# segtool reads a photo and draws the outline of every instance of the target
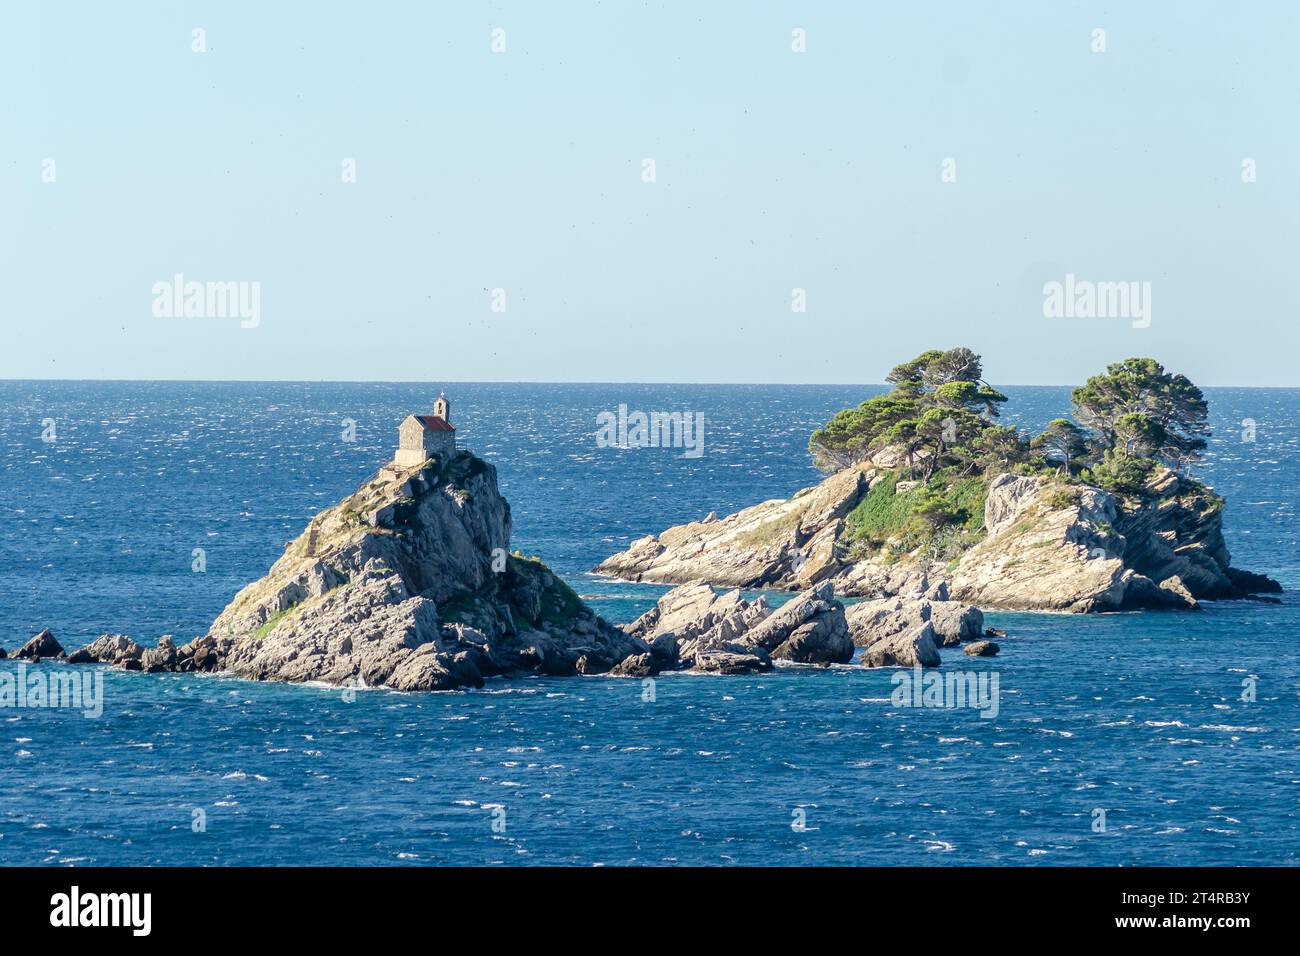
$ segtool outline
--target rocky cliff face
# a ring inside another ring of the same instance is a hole
[[[636,540],[627,550],[603,561],[595,571],[624,579],[662,583],[683,583],[702,580],[721,587],[803,589],[838,573],[845,568],[835,548],[844,528],[844,519],[865,494],[877,471],[869,468],[853,468],[835,474],[813,488],[805,489],[788,500],[773,499],[720,519],[711,515],[703,521],[690,523]]]
[[[941,601],[949,598],[986,608],[1085,612],[1154,607],[1193,608],[1200,599],[1237,598],[1281,589],[1269,578],[1232,568],[1221,527],[1223,500],[1165,469],[1155,476],[1140,500],[1124,502],[1102,489],[1039,478],[1002,474],[989,481],[984,506],[984,537],[952,563],[934,563],[915,553],[900,560],[875,557],[853,561],[845,544],[845,521],[882,476],[882,469],[866,465],[841,472],[787,500],[768,501],[724,518],[694,522],[637,540],[625,551],[602,562],[596,571],[625,579],[671,583],[698,579],[721,586],[801,589],[830,581],[838,594],[879,599],[897,595]]]
[[[1105,491],[1085,486],[1064,486],[1049,480],[1000,475],[990,483],[986,507],[986,539],[966,553],[951,571],[949,585],[953,598],[990,607],[1086,612],[1146,608],[1196,608],[1198,600],[1236,598],[1281,589],[1270,579],[1232,568],[1220,525],[1224,500],[1164,469],[1153,478],[1141,500],[1123,501]]]
[[[538,560],[510,554],[511,509],[498,490],[495,468],[462,450],[444,464],[434,461],[416,469],[386,470],[337,505],[317,515],[264,577],[241,590],[200,641],[215,651],[218,667],[257,680],[310,681],[427,690],[480,685],[485,676],[526,672],[565,674],[607,671],[630,655],[645,652],[648,646],[600,619]]]

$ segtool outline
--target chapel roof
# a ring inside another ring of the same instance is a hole
[[[413,416],[419,422],[425,430],[440,431],[455,431],[455,427],[440,416],[428,415],[418,415]]]

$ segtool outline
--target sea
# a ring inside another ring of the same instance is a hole
[[[147,675],[102,669],[102,713],[40,706],[0,706],[0,864],[11,865],[1137,865],[1289,865],[1300,859],[1300,577],[1296,506],[1300,491],[1300,389],[1207,389],[1214,439],[1196,474],[1226,496],[1225,535],[1237,566],[1274,575],[1286,588],[1280,602],[1207,602],[1201,611],[1070,615],[988,612],[987,623],[1007,631],[997,658],[973,659],[948,649],[941,671],[997,678],[997,715],[969,706],[910,706],[895,693],[909,671],[783,666],[763,676],[662,675],[651,682],[606,677],[491,679],[482,690],[414,693],[257,683],[219,675]],[[0,381],[0,644],[10,651],[47,626],[69,651],[103,633],[126,633],[142,644],[199,636],[241,586],[262,575],[313,515],[349,493],[391,456],[401,417],[429,409],[438,389],[426,384]],[[514,516],[513,547],[540,556],[610,622],[630,622],[667,589],[599,578],[590,569],[637,537],[715,512],[721,516],[816,483],[806,439],[831,414],[881,391],[880,386],[814,386],[465,383],[445,385],[460,444],[494,463]],[[598,417],[619,408],[703,414],[703,448],[620,448],[596,441]],[[1068,388],[1012,386],[1005,419],[1033,429],[1069,411]],[[46,677],[73,667],[39,664]]]

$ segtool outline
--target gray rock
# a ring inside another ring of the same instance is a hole
[[[935,631],[937,641],[943,646],[953,646],[965,641],[977,640],[981,635],[984,627],[984,616],[980,608],[955,601],[930,601],[930,621]]]
[[[1165,592],[1175,598],[1178,606],[1192,610],[1200,610],[1199,603],[1189,589],[1178,575],[1173,575],[1160,582],[1158,586],[1160,590]]]
[[[1153,474],[1141,499],[1121,500],[1099,488],[1078,485],[1064,486],[1052,480],[1000,475],[990,483],[985,512],[986,539],[963,555],[950,577],[954,596],[987,607],[1088,612],[1149,608],[1195,609],[1199,599],[1242,597],[1243,591],[1235,582],[1243,574],[1232,567],[1221,529],[1222,499],[1165,468]]]
[[[144,650],[126,635],[101,635],[100,637],[69,655],[67,663],[101,663],[111,665],[123,666],[126,660],[140,660]]]
[[[400,577],[373,559],[348,586],[337,588],[288,612],[281,619],[270,618],[271,629],[236,641],[225,659],[226,668],[241,676],[259,680],[318,681],[339,684],[360,680],[367,686],[384,686],[403,660],[422,645],[433,643],[436,652],[440,634],[437,606],[426,598],[410,595]]]
[[[761,673],[773,669],[773,663],[764,653],[740,653],[716,650],[697,653],[694,662],[694,669],[701,672],[734,675]]]
[[[835,599],[832,586],[828,582],[798,596],[774,612],[762,598],[752,602],[743,598],[737,589],[719,595],[708,585],[693,583],[680,586],[662,596],[655,607],[627,627],[628,634],[648,642],[662,665],[714,670],[739,668],[750,671],[770,667],[772,659],[818,664],[845,663],[852,659],[853,650],[842,604]],[[740,664],[734,657],[755,657],[757,661]]]
[[[983,613],[976,607],[958,602],[896,596],[880,600],[860,602],[847,609],[846,616],[853,642],[864,647],[902,632],[916,629],[928,622],[933,626],[936,643],[942,646],[951,646],[981,637],[983,627]]]
[[[147,673],[152,673],[175,670],[178,658],[177,650],[170,635],[165,635],[160,638],[156,647],[145,649],[140,657],[141,669]]]
[[[625,551],[602,562],[596,570],[600,573],[631,580],[676,584],[705,580],[720,587],[801,589],[817,584],[840,571],[843,563],[834,545],[845,517],[865,495],[873,468],[865,466],[842,471],[786,500],[771,500],[720,519],[697,521],[638,539]]]
[[[430,643],[420,646],[411,653],[394,669],[385,682],[391,688],[404,691],[434,691],[449,690],[465,687],[483,687],[484,681],[471,653],[464,651],[452,654],[439,651],[435,644]]]
[[[1036,478],[1005,473],[995,477],[989,482],[985,505],[985,530],[990,535],[996,535],[1013,524],[1022,511],[1037,501],[1040,485]]]
[[[201,636],[178,648],[175,669],[181,672],[214,672],[222,669],[223,648],[217,640],[210,636]]]
[[[675,633],[668,631],[660,634],[649,642],[651,653],[663,668],[667,668],[675,666],[679,660],[678,641]]]
[[[26,642],[14,655],[15,659],[35,660],[58,658],[64,656],[64,650],[49,629],[44,629]]]
[[[187,655],[182,648],[176,669],[222,669],[252,679],[391,686],[405,691],[480,686],[486,676],[529,673],[559,676],[604,672],[627,658],[652,652],[646,642],[603,621],[538,559],[509,554],[511,509],[498,490],[495,468],[463,449],[443,464],[435,460],[415,470],[387,469],[339,504],[319,514],[262,579],[242,590]]]
[[[774,659],[817,664],[846,663],[852,659],[854,648],[845,618],[844,606],[834,598],[833,584],[826,582],[790,601],[739,637],[738,641],[742,646],[760,648]]]
[[[952,601],[984,608],[1094,612],[1142,608],[1196,608],[1196,601],[1280,592],[1280,585],[1265,576],[1232,568],[1221,528],[1222,498],[1165,468],[1153,475],[1141,500],[1122,500],[1100,488],[1008,473],[990,477],[985,500],[984,537],[950,565],[931,564],[921,549],[898,560],[875,555],[849,562],[855,550],[844,536],[846,518],[872,486],[900,462],[898,447],[875,452],[873,462],[851,467],[786,500],[771,500],[717,520],[689,523],[643,538],[596,569],[626,579],[673,583],[688,581],[724,586],[808,589],[830,580],[839,596]],[[944,622],[935,620],[940,641],[966,641],[970,625],[959,625],[956,633]],[[906,480],[894,488],[907,490]]]
[[[862,655],[862,665],[868,667],[912,667],[918,664],[924,667],[938,667],[941,663],[932,625],[927,621],[918,627],[897,633],[877,641],[865,648]]]
[[[659,662],[653,654],[647,653],[629,656],[608,671],[611,676],[643,678],[655,676],[661,669]]]
[[[910,600],[899,597],[892,597],[880,600],[860,602],[849,607],[846,613],[846,620],[854,644],[864,647],[896,635],[919,628],[930,621],[930,602],[917,599]]]
[[[969,656],[976,657],[991,657],[996,655],[1000,649],[998,644],[988,640],[977,640],[965,646],[964,653]]]

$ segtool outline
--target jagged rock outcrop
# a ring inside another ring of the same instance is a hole
[[[144,650],[126,635],[103,635],[90,643],[76,650],[68,656],[68,663],[102,663],[127,668],[132,661],[139,665]]]
[[[599,565],[597,572],[630,580],[679,584],[703,579],[718,587],[803,589],[812,586],[841,569],[834,547],[846,516],[858,502],[877,472],[869,468],[847,469],[787,500],[771,500],[720,519],[711,514],[708,519],[671,528],[657,536],[650,535],[636,541],[624,552],[612,556]]]
[[[932,625],[928,620],[919,626],[904,630],[875,641],[864,648],[862,655],[862,664],[866,667],[939,667],[941,662]]]
[[[936,635],[936,641],[942,646],[951,646],[980,638],[984,632],[984,614],[978,607],[957,601],[930,601],[931,613],[930,620]]]
[[[953,646],[980,638],[984,629],[984,617],[979,608],[953,601],[933,601],[921,598],[894,597],[873,601],[860,602],[848,608],[846,618],[854,645],[865,647],[903,632],[916,630],[926,623],[930,623],[937,646]]]
[[[224,669],[257,680],[316,681],[425,691],[480,686],[486,676],[532,672],[558,676],[609,671],[631,656],[650,653],[648,645],[602,620],[538,560],[508,553],[511,528],[510,506],[498,491],[495,468],[463,449],[443,463],[435,459],[418,468],[383,472],[338,505],[318,515],[263,578],[242,590],[212,625],[206,640]]]
[[[843,605],[835,599],[833,586],[829,583],[823,583],[786,603],[742,636],[742,644],[764,650],[774,659],[802,663],[846,663],[852,658],[854,647],[848,629]]]
[[[964,649],[964,653],[969,656],[976,657],[991,657],[996,655],[1000,651],[1000,646],[992,641],[984,640],[978,640],[967,645]]]
[[[1002,474],[989,483],[986,501],[986,538],[962,556],[950,575],[949,588],[954,598],[988,607],[1085,612],[1148,608],[1196,609],[1199,600],[1248,596],[1237,582],[1249,579],[1262,590],[1279,589],[1273,581],[1233,570],[1221,530],[1222,499],[1166,469],[1157,473],[1139,500],[1124,501],[1101,489]]]
[[[818,586],[773,611],[762,597],[750,602],[737,589],[720,595],[707,585],[698,582],[677,587],[660,598],[656,606],[625,628],[630,635],[649,642],[659,668],[676,667],[722,673],[754,672],[771,668],[773,660],[818,664],[847,663],[854,652],[842,604],[836,599],[829,583]],[[651,662],[635,664],[638,671]]]
[[[1221,530],[1222,498],[1165,468],[1157,471],[1141,496],[1127,501],[1099,488],[1047,478],[1004,474],[993,477],[985,489],[983,538],[946,565],[926,558],[923,548],[911,554],[861,557],[846,537],[846,526],[889,464],[878,457],[873,464],[847,469],[787,500],[771,500],[720,519],[689,523],[638,540],[625,551],[603,561],[595,571],[631,580],[673,583],[694,579],[721,586],[802,589],[830,581],[839,595],[878,599],[897,596],[934,601],[954,600],[983,608],[1085,612],[1141,608],[1194,609],[1200,600],[1244,597],[1281,590],[1277,583],[1264,576],[1232,568]],[[904,493],[907,482],[894,484],[894,493]]]
[[[178,647],[169,635],[145,649],[122,635],[106,635],[74,653],[72,663],[103,663],[150,672],[227,671],[249,679],[384,687],[413,691],[479,687],[489,675],[531,673],[561,676],[609,672],[631,659],[649,658],[653,670],[665,659],[664,643],[653,646],[603,621],[537,559],[508,553],[511,528],[510,507],[498,490],[495,469],[466,450],[445,460],[432,459],[413,469],[386,468],[339,504],[317,515],[263,578],[242,589],[216,619],[207,634]],[[29,643],[33,653],[58,647],[47,631]]]
[[[163,635],[155,647],[145,649],[140,657],[141,669],[147,673],[153,673],[176,670],[178,659],[177,650],[171,635]]]
[[[38,661],[38,660],[59,658],[65,655],[65,651],[48,628],[41,631],[26,642],[12,655],[16,659]]]
[[[495,468],[465,450],[442,460],[434,458],[415,468],[386,467],[346,499],[316,516],[264,577],[242,589],[214,621],[208,633],[178,647],[169,635],[147,649],[120,635],[103,636],[75,653],[73,663],[103,663],[150,672],[226,671],[249,679],[384,687],[413,691],[479,687],[489,676],[528,673],[560,676],[641,670],[650,674],[676,658],[676,647],[664,640],[650,644],[603,621],[537,559],[510,553],[511,508],[498,491]]]
[[[209,672],[221,670],[223,665],[222,653],[223,647],[211,636],[201,636],[180,647],[177,652],[174,668],[180,672]],[[130,662],[126,668],[131,669]]]

